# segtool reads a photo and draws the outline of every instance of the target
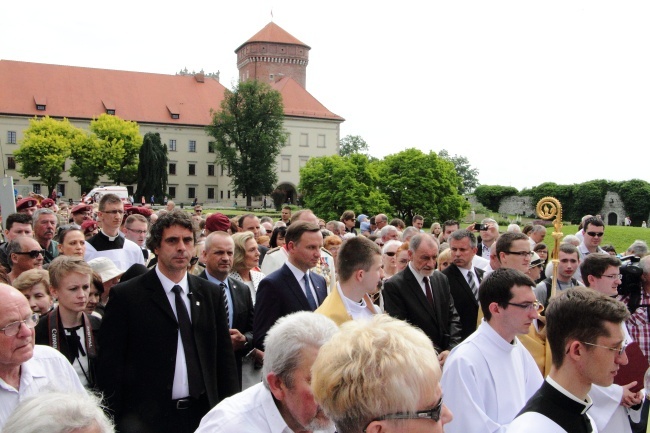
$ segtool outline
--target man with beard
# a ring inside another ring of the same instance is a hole
[[[302,311],[280,318],[267,334],[265,342],[267,349],[264,357],[263,382],[221,402],[204,417],[196,433],[218,432],[223,433],[255,432],[259,433],[290,432],[310,433],[316,430],[330,432],[334,431],[333,425],[315,401],[310,387],[311,377],[311,368],[322,345],[330,339],[337,329],[336,324],[323,315]]]

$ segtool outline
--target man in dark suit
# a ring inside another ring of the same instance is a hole
[[[221,400],[239,391],[235,359],[228,329],[225,307],[220,289],[208,281],[188,274],[187,269],[195,245],[189,213],[174,211],[160,217],[152,227],[147,246],[158,258],[157,266],[147,273],[112,288],[101,329],[98,377],[100,386],[114,415],[120,433],[135,432],[176,433],[193,432],[204,415]]]
[[[220,296],[224,296],[228,306],[226,310],[228,314],[230,336],[237,364],[240,388],[242,384],[242,358],[251,351],[253,338],[253,324],[254,310],[251,292],[248,286],[241,282],[229,277],[233,265],[234,243],[230,235],[225,232],[217,231],[212,233],[206,238],[201,260],[207,267],[199,276],[215,284],[221,288]]]
[[[448,237],[453,263],[442,272],[447,276],[455,307],[459,315],[461,326],[461,339],[463,340],[473,333],[477,329],[478,307],[478,289],[485,271],[472,266],[472,261],[477,251],[477,241],[475,235],[467,230],[457,230]]]
[[[323,239],[319,225],[311,222],[299,221],[291,224],[285,233],[285,244],[288,255],[288,261],[278,270],[265,277],[260,283],[257,290],[253,329],[254,347],[264,351],[264,340],[268,331],[278,318],[297,311],[315,311],[327,296],[327,286],[324,278],[310,271],[320,261]]]
[[[385,311],[392,316],[404,320],[421,329],[432,341],[436,350],[439,354],[439,360],[442,365],[450,350],[461,341],[459,317],[454,306],[447,278],[441,272],[435,272],[438,253],[438,243],[428,234],[416,234],[409,243],[409,253],[410,263],[404,270],[385,281],[383,293],[385,305]]]

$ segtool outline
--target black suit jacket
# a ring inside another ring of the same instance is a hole
[[[432,308],[428,302],[423,290],[409,266],[407,266],[404,270],[386,280],[384,284],[383,294],[386,312],[392,316],[406,321],[422,330],[430,338],[438,352],[451,349],[461,342],[459,317],[454,306],[454,302],[450,292],[448,280],[442,273],[435,271],[430,278],[430,281],[434,303]]]
[[[455,307],[460,317],[461,329],[461,339],[464,340],[476,330],[479,305],[462,273],[454,263],[441,272],[447,276]],[[473,268],[478,277],[477,288],[483,279],[484,271],[477,268]]]
[[[120,432],[162,432],[170,430],[164,416],[171,410],[172,392],[178,340],[178,324],[169,301],[154,269],[145,274],[112,287],[100,333],[98,381],[110,408],[113,412]],[[210,408],[239,391],[235,359],[230,338],[223,300],[219,287],[203,279],[188,274],[192,327]]]
[[[233,307],[233,324],[232,328],[237,330],[246,337],[246,345],[242,349],[235,351],[235,355],[238,371],[240,386],[241,388],[242,374],[242,359],[253,347],[253,329],[254,309],[251,292],[247,285],[228,276],[228,283],[229,284]],[[205,270],[197,276],[207,280],[207,275]],[[221,297],[221,290],[219,287],[219,294]]]
[[[281,268],[265,277],[260,283],[256,295],[256,299],[253,329],[254,347],[264,351],[264,340],[268,331],[279,318],[297,311],[312,311],[303,290],[288,266],[284,264]],[[310,271],[310,283],[317,295],[317,304],[321,304],[327,296],[327,286],[324,278]]]

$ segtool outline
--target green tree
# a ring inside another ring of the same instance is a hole
[[[168,177],[167,169],[168,161],[168,155],[167,146],[161,143],[160,133],[150,133],[145,134],[139,154],[138,179],[136,197],[149,197],[153,194],[157,202],[162,202],[162,198],[166,194]]]
[[[90,122],[90,131],[96,135],[100,143],[104,156],[112,158],[105,161],[105,168],[102,172],[117,185],[123,184],[131,184],[136,183],[138,175],[138,157],[140,148],[143,142],[143,137],[140,135],[138,123],[131,121],[126,121],[114,115],[102,114],[97,118]]]
[[[647,221],[650,210],[650,184],[645,181],[637,179],[633,179],[628,181],[624,181],[613,185],[613,189],[618,192],[624,204],[626,212],[631,219],[633,225],[640,226],[642,221]]]
[[[343,212],[349,209],[358,214],[363,212],[373,215],[379,213],[385,213],[391,210],[386,196],[378,190],[376,186],[379,178],[376,167],[371,164],[367,156],[362,154],[354,154],[348,157],[331,156],[311,158],[304,167],[300,169],[300,183],[298,188],[302,195],[305,207],[309,208],[325,220],[338,220]]]
[[[491,185],[480,185],[474,190],[474,194],[479,202],[488,209],[494,212],[498,212],[501,200],[506,197],[517,195],[518,191],[516,188],[507,186]]]
[[[367,154],[368,150],[369,150],[368,145],[364,139],[360,136],[356,135],[348,135],[340,140],[339,152],[340,156],[349,156],[353,154]]]
[[[84,131],[74,126],[66,119],[60,121],[47,117],[30,119],[30,125],[24,132],[24,137],[19,147],[13,154],[20,166],[18,170],[24,177],[37,177],[45,184],[50,192],[54,190],[61,180],[61,176],[64,170],[64,165],[71,152],[71,144],[84,139],[85,135]]]
[[[459,155],[450,156],[447,150],[443,149],[438,154],[438,156],[451,161],[454,165],[457,173],[462,179],[462,185],[458,192],[461,194],[465,194],[473,192],[475,188],[479,186],[478,176],[479,172],[478,169],[471,167],[467,158]]]
[[[277,182],[276,159],[285,143],[287,135],[283,130],[284,111],[281,95],[267,84],[254,80],[241,82],[231,90],[226,90],[220,111],[213,113],[212,123],[207,128],[207,133],[215,138],[217,155],[216,162],[229,167],[231,174],[231,184],[236,194],[242,194],[246,199],[246,206],[250,209],[253,196],[271,194]]]
[[[439,157],[434,151],[426,154],[417,149],[411,148],[387,157],[379,163],[379,188],[387,196],[391,206],[401,219],[410,221],[415,214],[419,214],[430,220],[436,220],[459,219],[469,208],[469,204],[458,191],[461,180],[451,162]]]

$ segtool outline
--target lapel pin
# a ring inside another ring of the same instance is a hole
[[[200,306],[200,302],[198,301],[196,301],[196,306]]]

